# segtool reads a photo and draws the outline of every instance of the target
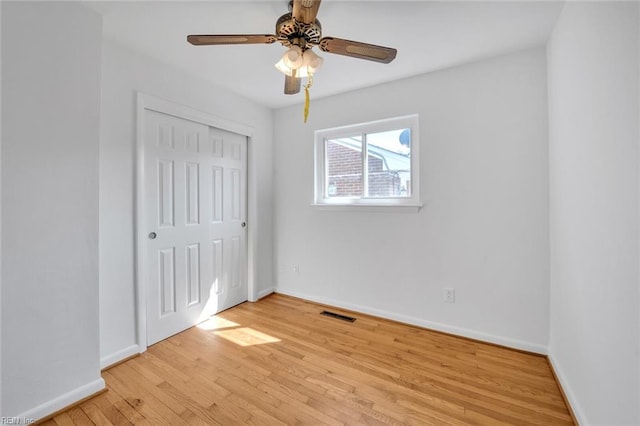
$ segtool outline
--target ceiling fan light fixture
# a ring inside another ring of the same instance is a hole
[[[288,67],[283,59],[280,59],[275,65],[276,69],[277,69],[284,74],[290,77],[303,78],[308,76],[306,67],[300,67],[296,69]]]
[[[300,68],[303,64],[303,54],[302,49],[298,46],[295,45],[288,49],[282,57],[282,60],[287,67],[292,69],[296,69]]]
[[[301,60],[301,65],[295,67],[291,67],[287,58],[288,51],[274,66],[281,72],[289,77],[304,78],[314,74],[319,70],[323,63],[324,59],[309,49],[302,53]]]
[[[303,57],[303,68],[305,68],[309,74],[313,74],[319,70],[323,63],[324,59],[313,52],[313,51],[309,49],[304,52]]]

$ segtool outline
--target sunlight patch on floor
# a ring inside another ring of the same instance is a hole
[[[227,320],[221,317],[211,316],[211,317],[197,325],[198,328],[209,331],[212,330],[217,330],[225,328],[237,327],[240,325],[232,321]]]
[[[242,327],[229,330],[216,331],[215,334],[236,344],[244,347],[263,344],[280,342],[281,340],[248,327]]]

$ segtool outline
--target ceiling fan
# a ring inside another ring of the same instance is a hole
[[[281,16],[276,22],[275,35],[265,34],[189,35],[186,40],[195,46],[206,45],[265,44],[271,44],[277,41],[288,49],[275,67],[285,74],[284,94],[294,94],[300,91],[302,78],[308,78],[308,82],[305,86],[306,101],[305,110],[305,122],[308,109],[308,89],[312,83],[312,76],[322,64],[323,59],[310,50],[316,45],[321,51],[384,63],[389,63],[396,57],[397,49],[332,37],[322,37],[321,23],[316,18],[321,0],[291,0],[289,4],[289,12]]]

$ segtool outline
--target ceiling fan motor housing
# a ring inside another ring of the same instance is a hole
[[[295,44],[304,50],[313,47],[308,45],[318,45],[322,36],[321,25],[317,18],[313,23],[305,24],[294,19],[290,12],[281,16],[276,23],[276,34],[280,43],[286,47],[290,47]]]

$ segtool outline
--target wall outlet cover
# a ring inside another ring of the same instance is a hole
[[[451,288],[444,288],[444,302],[449,303],[455,303],[455,289]]]

